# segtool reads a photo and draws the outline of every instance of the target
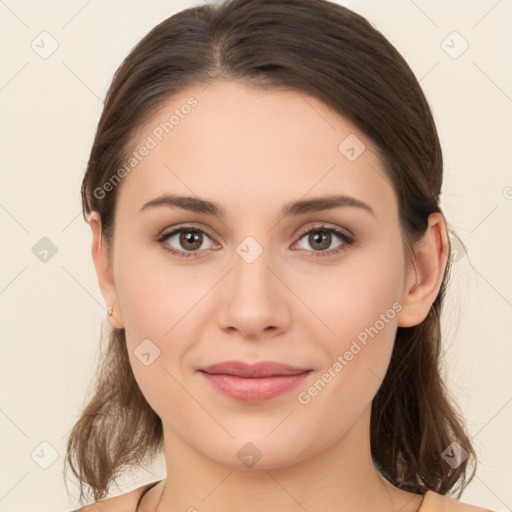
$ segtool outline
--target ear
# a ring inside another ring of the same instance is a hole
[[[107,320],[112,327],[120,329],[123,328],[123,321],[120,309],[110,260],[104,238],[102,235],[102,229],[101,218],[98,212],[93,211],[89,218],[89,222],[92,232],[92,246],[91,250],[102,295],[106,303],[108,308],[112,307],[112,315],[107,314]]]
[[[420,324],[427,316],[436,298],[441,287],[449,255],[449,245],[446,226],[443,215],[437,212],[429,215],[427,228],[421,239],[414,246],[415,264],[408,267],[406,278],[406,284],[402,298],[402,308],[397,318],[399,327],[409,327]]]

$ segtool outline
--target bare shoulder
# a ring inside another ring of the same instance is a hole
[[[429,490],[425,495],[423,502],[418,512],[494,512],[489,509],[479,507],[472,505],[453,499],[447,497]]]
[[[126,493],[99,501],[71,511],[72,512],[135,512],[136,507],[139,500],[145,490],[154,485],[153,483],[149,484],[146,484]]]

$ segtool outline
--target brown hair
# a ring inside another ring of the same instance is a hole
[[[158,24],[137,44],[118,69],[109,88],[81,188],[84,219],[94,210],[100,213],[103,235],[109,248],[112,240],[117,187],[106,195],[95,194],[123,164],[130,152],[139,128],[167,101],[190,86],[206,84],[219,77],[261,88],[280,88],[302,92],[317,98],[353,123],[376,144],[385,170],[397,193],[404,248],[410,262],[413,246],[426,230],[429,213],[440,212],[439,199],[443,176],[442,152],[429,105],[411,69],[390,42],[363,17],[328,0],[227,0],[217,5],[204,5],[183,10]],[[451,266],[450,256],[441,289],[426,319],[417,326],[398,329],[389,369],[373,401],[370,430],[373,461],[380,472],[396,487],[422,494],[428,489],[444,494],[458,490],[460,496],[476,470],[476,455],[454,404],[448,397],[440,372],[441,339],[440,314]],[[162,448],[162,421],[147,403],[134,378],[128,356],[124,329],[112,329],[97,372],[94,392],[70,433],[65,461],[79,480],[81,502],[85,485],[92,489],[95,501],[104,498],[120,473],[155,458]],[[442,459],[442,452],[455,440],[470,455],[456,468]],[[468,481],[466,476],[470,461],[475,465]]]

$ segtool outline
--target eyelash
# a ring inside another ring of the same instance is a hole
[[[343,243],[338,248],[327,251],[311,251],[315,257],[320,257],[333,256],[355,244],[354,237],[340,230],[330,227],[320,225],[306,230],[299,235],[299,240],[312,232],[326,232],[335,235],[341,239]],[[156,239],[157,241],[162,244],[163,248],[167,251],[179,257],[187,258],[190,257],[198,257],[201,251],[179,251],[163,243],[169,238],[177,233],[188,231],[205,235],[209,238],[212,238],[203,230],[193,226],[184,225],[164,233]]]

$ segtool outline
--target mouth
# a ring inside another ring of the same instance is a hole
[[[235,399],[247,402],[262,402],[282,394],[296,387],[313,371],[312,369],[296,367],[272,361],[266,361],[255,364],[251,364],[240,361],[227,361],[205,367],[198,370],[215,389],[225,395]]]

